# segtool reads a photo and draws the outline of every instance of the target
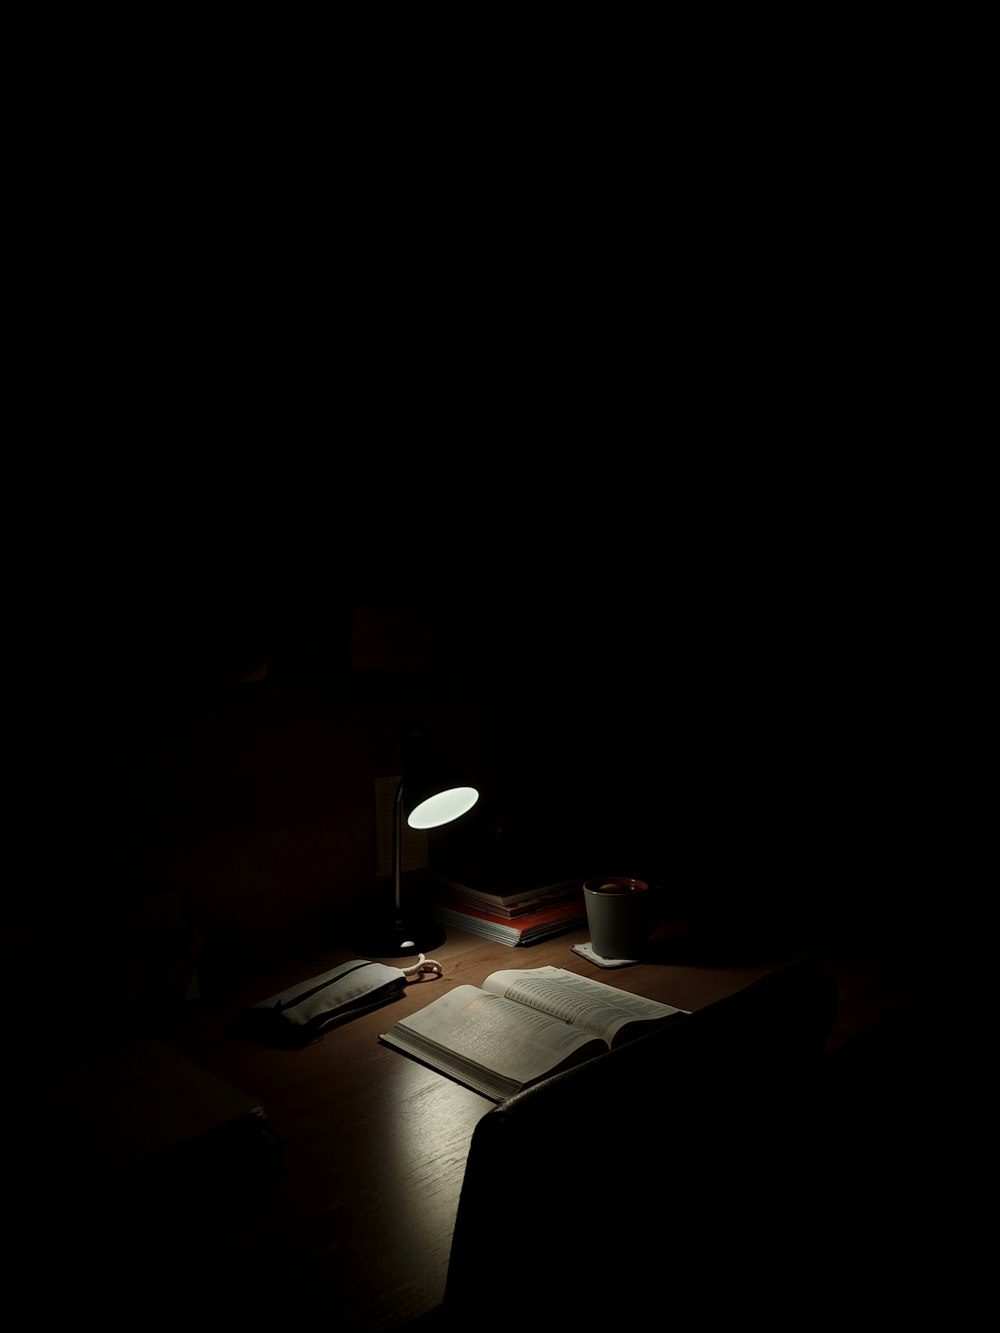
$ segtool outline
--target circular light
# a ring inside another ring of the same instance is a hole
[[[471,787],[455,787],[431,796],[416,806],[406,819],[410,827],[417,829],[424,829],[436,827],[452,821],[471,809],[478,799],[479,792]]]

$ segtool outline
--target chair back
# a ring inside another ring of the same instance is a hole
[[[524,1091],[486,1112],[473,1133],[453,1236],[444,1306],[449,1321],[501,1328],[528,1317],[625,1317],[652,1292],[668,1314],[674,1298],[712,1318],[725,1311],[741,1285],[745,1294],[771,1271],[775,1244],[798,1249],[798,1226],[812,1200],[816,1100],[828,1032],[836,1009],[836,986],[828,970],[809,959],[782,966],[718,1002]],[[761,1222],[778,1199],[787,1225]]]

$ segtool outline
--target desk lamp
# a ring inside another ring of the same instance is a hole
[[[403,819],[413,829],[426,830],[450,823],[471,809],[480,796],[476,788],[461,784],[457,769],[432,743],[423,731],[411,729],[405,733],[403,771],[394,796],[392,848],[392,869],[395,899],[393,914],[378,915],[361,926],[354,947],[360,952],[378,957],[418,954],[437,947],[447,936],[439,924],[423,916],[404,912],[401,894],[401,871]]]

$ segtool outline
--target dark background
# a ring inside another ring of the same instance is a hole
[[[366,487],[339,488],[322,528],[310,508],[309,542],[234,500],[203,512],[246,521],[175,523],[161,503],[151,524],[84,525],[77,547],[59,544],[58,577],[15,627],[14,661],[21,678],[12,697],[25,746],[16,798],[25,872],[5,893],[5,940],[20,959],[71,957],[97,987],[123,966],[107,922],[136,915],[136,904],[167,901],[204,941],[203,959],[246,960],[336,931],[341,916],[375,890],[374,779],[399,772],[399,725],[415,718],[477,779],[483,799],[461,824],[431,835],[431,869],[503,854],[543,883],[571,874],[632,873],[663,887],[671,911],[753,930],[802,925],[868,944],[922,946],[953,925],[965,891],[954,868],[961,832],[942,755],[941,628],[954,615],[919,522],[908,520],[889,486],[785,495],[791,468],[726,467],[711,488],[676,475],[668,503],[647,469],[625,488],[588,487],[589,504],[542,502],[526,484],[488,490],[461,475],[417,492],[394,486],[395,506],[380,518],[360,503]],[[395,523],[418,493],[425,522]]]

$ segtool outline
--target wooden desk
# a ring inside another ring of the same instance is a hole
[[[303,1050],[279,1050],[233,1034],[229,1024],[243,1008],[352,956],[348,950],[331,950],[297,958],[192,1000],[160,1036],[199,1064],[262,1102],[269,1122],[285,1142],[285,1167],[278,1182],[224,1223],[193,1225],[166,1245],[138,1240],[140,1270],[106,1239],[100,1199],[75,1196],[65,1180],[44,1171],[45,1144],[15,1147],[35,1202],[36,1229],[23,1226],[16,1237],[24,1247],[8,1265],[34,1297],[40,1320],[90,1308],[105,1328],[189,1328],[316,1329],[395,1330],[426,1314],[442,1300],[457,1207],[472,1132],[492,1102],[380,1044],[377,1036],[396,1020],[461,983],[479,984],[495,968],[554,965],[687,1009],[698,1009],[742,987],[792,956],[808,952],[830,965],[848,1003],[837,1018],[830,1044],[838,1045],[870,1019],[901,1004],[911,982],[893,974],[884,985],[876,968],[854,957],[841,964],[817,950],[761,950],[740,954],[691,947],[683,940],[664,939],[653,961],[621,970],[598,969],[570,951],[571,944],[588,938],[585,929],[526,949],[513,949],[453,930],[434,955],[444,966],[444,977],[412,982],[395,1002],[351,1020]],[[538,1181],[511,1180],[507,1205],[536,1198]],[[47,1049],[37,1048],[44,1061],[58,1054],[58,1033]],[[53,1255],[58,1256],[58,1281],[51,1280]],[[78,1252],[84,1256],[72,1271],[67,1262]]]
[[[280,1184],[230,1233],[215,1240],[221,1265],[236,1251],[252,1255],[255,1267],[278,1286],[272,1297],[277,1315],[292,1301],[303,1318],[319,1318],[326,1310],[337,1328],[396,1330],[431,1309],[442,1299],[455,1217],[472,1130],[492,1102],[378,1043],[378,1037],[391,1023],[461,983],[479,984],[496,967],[555,965],[683,1008],[695,1010],[740,988],[783,960],[781,956],[721,965],[655,962],[618,970],[598,969],[571,951],[570,944],[588,938],[585,929],[526,949],[513,949],[455,931],[433,955],[444,965],[444,977],[412,982],[398,1000],[331,1031],[319,1042],[299,1051],[274,1050],[231,1035],[226,1027],[241,1008],[352,956],[336,949],[296,962],[214,1001],[197,1002],[175,1027],[170,1039],[190,1057],[261,1100],[270,1123],[286,1141],[286,1170]],[[513,1180],[507,1204],[531,1197],[535,1182]],[[843,1038],[843,1024],[832,1040]]]

